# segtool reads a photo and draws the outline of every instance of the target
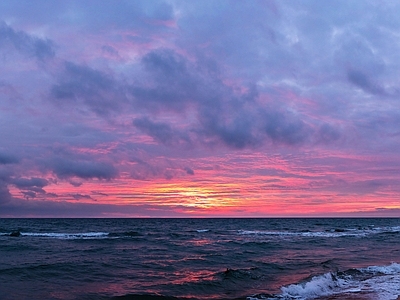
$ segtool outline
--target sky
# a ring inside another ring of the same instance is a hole
[[[0,6],[0,217],[275,217],[400,216],[400,27],[400,2],[396,1],[228,0],[182,0],[23,1],[3,0]]]

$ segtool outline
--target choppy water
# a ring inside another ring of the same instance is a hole
[[[188,298],[207,299],[375,299],[385,300],[396,299],[400,294],[400,219],[0,219],[0,299],[162,299]]]

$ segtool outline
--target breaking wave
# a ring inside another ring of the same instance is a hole
[[[292,231],[279,231],[257,230],[238,230],[238,235],[246,235],[256,237],[283,237],[281,238],[290,237],[312,237],[329,238],[344,237],[348,236],[353,237],[364,237],[369,235],[378,234],[393,234],[400,233],[400,226],[386,227],[371,227],[364,228],[351,228],[347,229],[341,228],[334,228],[329,230],[321,231],[302,231],[298,232]]]
[[[369,294],[373,299],[380,300],[388,300],[397,299],[400,294],[400,264],[395,263],[385,266],[371,266],[366,268],[352,269],[342,272],[326,273],[322,275],[315,276],[301,283],[288,285],[281,288],[282,293],[274,296],[258,295],[254,295],[246,299],[250,300],[269,299],[291,300],[294,299],[302,300],[311,299],[323,299],[323,297],[335,295],[345,299],[345,296],[360,294]]]

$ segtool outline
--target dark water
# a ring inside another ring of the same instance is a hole
[[[400,292],[400,219],[0,219],[0,299],[170,299],[176,298],[221,299],[251,298],[264,299],[396,299]]]

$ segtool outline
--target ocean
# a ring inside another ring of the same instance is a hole
[[[234,218],[230,219],[0,219],[0,300],[29,299],[83,299],[119,300],[234,299],[258,300],[263,299],[366,299],[381,300],[400,299],[400,219],[328,218],[249,219]]]

